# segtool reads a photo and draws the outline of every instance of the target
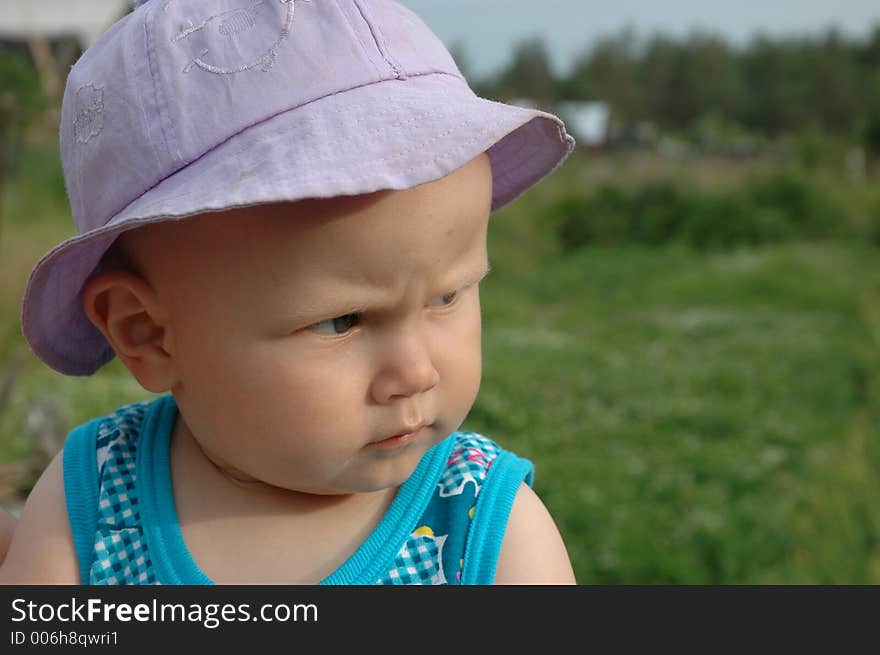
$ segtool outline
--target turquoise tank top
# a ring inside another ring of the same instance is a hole
[[[82,579],[86,584],[214,584],[195,564],[182,537],[173,498],[169,465],[169,444],[178,409],[172,395],[164,395],[151,402],[130,404],[76,428],[67,437],[63,453],[65,497]],[[532,486],[534,473],[533,463],[499,447],[493,440],[473,432],[455,432],[426,453],[411,476],[400,488],[386,514],[363,544],[321,584],[491,584],[512,503],[522,481]]]

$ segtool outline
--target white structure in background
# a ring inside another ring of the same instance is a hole
[[[506,102],[527,109],[543,109],[557,114],[565,121],[567,130],[574,136],[579,146],[593,148],[602,146],[608,141],[610,126],[610,108],[608,103],[600,101],[564,101],[551,108],[542,107],[532,99],[523,97],[513,97]]]
[[[607,103],[599,101],[566,101],[558,104],[557,109],[561,118],[566,122],[566,126],[581,146],[589,147],[599,147],[605,144],[609,137],[610,119],[610,108]]]
[[[31,35],[50,40],[74,36],[83,51],[89,46],[112,24],[126,13],[131,5],[130,0],[0,0],[0,39],[22,40]]]
[[[524,97],[515,97],[507,100],[507,104],[509,104],[526,109],[541,109],[534,100]]]

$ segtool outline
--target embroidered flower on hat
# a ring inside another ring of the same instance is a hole
[[[91,82],[80,87],[76,92],[75,113],[73,124],[74,133],[77,141],[81,143],[86,143],[101,133],[104,124],[103,115],[104,104],[103,99],[103,87],[99,87]]]

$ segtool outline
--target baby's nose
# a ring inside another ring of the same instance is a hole
[[[439,374],[434,363],[428,339],[416,329],[397,332],[382,343],[379,355],[380,367],[373,384],[373,396],[377,402],[386,403],[397,397],[408,397],[429,391],[439,383]]]

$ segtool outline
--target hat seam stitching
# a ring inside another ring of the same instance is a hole
[[[362,4],[359,0],[355,0],[354,4],[357,8],[363,19],[369,28],[377,49],[382,56],[384,60],[394,73],[397,79],[406,79],[406,75],[403,71],[399,63],[393,59],[390,53],[387,42],[377,23],[372,18],[369,11]]]
[[[140,91],[135,94],[142,121],[143,129],[143,134],[150,134],[149,121],[145,98],[148,88],[143,91]],[[156,147],[151,140],[148,140],[149,151],[152,155],[156,167],[156,171],[162,171],[162,162]],[[145,45],[149,50],[149,39],[147,38],[146,23],[144,23],[144,37],[147,42]],[[152,73],[148,55],[146,69],[152,80]],[[130,51],[133,49],[127,49],[126,56],[131,60],[134,56],[133,52]],[[140,71],[133,72],[134,77],[139,72],[145,70],[141,67]]]
[[[149,65],[149,72],[153,87],[156,104],[159,111],[160,125],[167,152],[173,161],[184,161],[177,148],[177,139],[173,124],[168,114],[164,96],[162,92],[156,72],[158,68],[158,62],[155,55],[155,41],[149,28],[149,22],[153,6],[149,5],[144,17],[144,29],[147,46],[147,57]],[[168,132],[172,132],[170,141]]]
[[[376,60],[374,54],[369,51],[368,44],[364,40],[360,30],[353,23],[345,8],[342,7],[340,0],[336,0],[337,4],[337,8],[343,17],[350,29],[357,39],[363,53],[373,68],[376,74],[381,77],[384,73],[381,69]]]

